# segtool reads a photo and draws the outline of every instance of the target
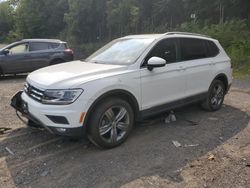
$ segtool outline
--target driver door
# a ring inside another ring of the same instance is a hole
[[[186,80],[185,67],[184,63],[179,62],[179,43],[178,39],[172,38],[168,39],[164,39],[157,44],[155,46],[151,51],[146,58],[144,63],[140,71],[141,77],[141,98],[142,110],[147,110],[155,107],[159,110],[160,107],[164,107],[171,102],[176,101],[185,97],[186,93],[186,84],[187,84]],[[165,59],[167,63],[165,67],[155,68],[150,72],[147,68],[147,62],[150,58],[156,56]]]
[[[29,43],[22,43],[17,45],[16,45],[9,48],[9,54],[7,54],[2,57],[3,67],[5,73],[17,73],[28,72],[30,68],[29,63]]]

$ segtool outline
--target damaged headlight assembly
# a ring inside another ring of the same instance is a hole
[[[71,104],[76,101],[79,96],[83,93],[83,90],[81,89],[68,89],[64,90],[45,90],[44,93],[43,97],[41,102],[45,104],[60,105],[66,105]]]

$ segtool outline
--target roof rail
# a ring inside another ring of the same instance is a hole
[[[29,42],[55,42],[57,43],[64,42],[58,39],[46,39],[34,38],[32,39],[23,39],[20,41]]]
[[[172,35],[177,34],[187,35],[198,36],[212,38],[210,36],[202,34],[195,33],[183,32],[168,32],[164,34],[168,35]]]

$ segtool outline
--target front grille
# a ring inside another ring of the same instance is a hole
[[[27,83],[24,85],[24,90],[28,96],[29,96],[35,100],[41,102],[42,99],[44,95],[44,91],[36,88],[36,87],[33,86]]]

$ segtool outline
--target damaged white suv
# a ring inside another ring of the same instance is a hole
[[[202,35],[189,33],[170,32],[165,34],[143,35],[128,36],[113,41],[99,50],[84,61],[76,61],[44,68],[34,72],[29,75],[23,91],[18,92],[12,99],[11,104],[18,111],[19,117],[27,117],[29,126],[42,127],[55,134],[70,136],[83,136],[85,132],[93,143],[104,148],[111,148],[117,146],[126,140],[131,131],[135,121],[143,119],[190,103],[199,102],[204,109],[211,111],[215,111],[221,108],[225,95],[229,89],[232,82],[232,72],[230,59],[217,40]]]

